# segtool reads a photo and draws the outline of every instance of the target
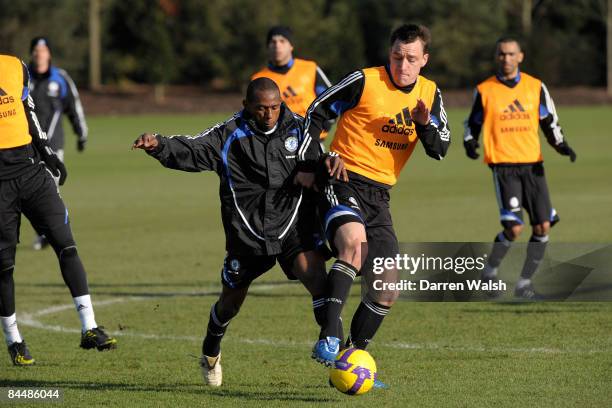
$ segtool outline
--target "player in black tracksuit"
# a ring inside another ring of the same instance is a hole
[[[63,162],[64,153],[64,132],[62,122],[62,114],[66,114],[77,137],[77,150],[80,152],[84,151],[88,135],[88,130],[82,105],[75,84],[66,71],[51,64],[51,49],[47,38],[37,37],[32,40],[31,49],[32,61],[28,67],[30,74],[30,93],[36,105],[36,111],[42,130],[46,132],[49,145]]]
[[[303,134],[303,119],[289,110],[281,101],[278,86],[269,78],[259,78],[249,84],[245,108],[227,120],[195,136],[165,136],[145,134],[134,142],[134,148],[142,148],[168,168],[193,172],[212,170],[219,175],[222,219],[226,237],[226,256],[221,273],[223,288],[222,294],[211,310],[207,333],[203,343],[201,365],[206,385],[221,386],[220,342],[231,319],[237,314],[252,281],[273,267],[277,261],[289,279],[300,279],[312,295],[315,317],[320,325],[324,310],[325,265],[323,256],[316,250],[320,240],[319,225],[316,219],[314,202],[301,187],[294,184],[298,146]],[[340,159],[329,156],[328,163]]]
[[[51,47],[47,38],[43,37],[37,37],[32,40],[30,49],[32,60],[28,67],[30,76],[29,92],[36,106],[36,113],[43,131],[47,134],[48,144],[54,151],[60,160],[64,162],[64,135],[62,115],[66,114],[70,121],[74,132],[77,136],[77,150],[80,152],[84,151],[88,135],[88,130],[83,109],[76,86],[66,71],[51,64]],[[44,235],[38,235],[33,245],[34,250],[39,250],[47,246],[48,242]]]

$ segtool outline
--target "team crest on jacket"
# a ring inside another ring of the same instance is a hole
[[[241,266],[240,263],[238,259],[232,259],[230,262],[230,266],[231,270],[235,271],[239,271]]]
[[[57,82],[53,81],[50,81],[48,84],[48,96],[53,97],[57,97],[59,94],[60,86]]]
[[[297,137],[293,136],[289,136],[285,141],[284,144],[286,149],[290,152],[294,152],[297,150],[298,146],[298,141]]]

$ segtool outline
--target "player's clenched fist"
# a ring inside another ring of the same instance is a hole
[[[156,136],[156,135],[149,133],[145,133],[135,140],[132,146],[132,149],[141,149],[149,151],[154,149],[160,144]]]

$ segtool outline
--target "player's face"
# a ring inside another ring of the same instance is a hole
[[[272,129],[276,124],[279,118],[281,105],[280,93],[273,91],[260,91],[255,94],[255,100],[251,102],[245,101],[244,105],[246,109],[252,116],[260,129],[266,131]]]
[[[45,66],[49,64],[51,56],[49,49],[45,44],[41,44],[35,46],[32,52],[32,60],[35,66]]]
[[[390,71],[394,82],[401,87],[409,86],[415,82],[420,72],[421,68],[425,66],[428,60],[428,54],[424,52],[424,45],[420,38],[410,43],[404,43],[398,40],[392,45],[389,58],[390,62]]]
[[[513,41],[511,42],[503,42],[498,44],[496,52],[496,60],[498,65],[498,69],[501,74],[508,79],[516,77],[518,73],[519,65],[523,60],[524,55],[523,54],[518,43]]]
[[[293,47],[289,40],[283,36],[279,35],[273,36],[268,44],[268,48],[269,60],[274,64],[279,66],[282,65],[286,65],[290,60],[292,56]]]

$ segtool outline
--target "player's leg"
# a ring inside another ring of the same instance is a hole
[[[503,230],[496,235],[494,241],[493,248],[487,259],[487,263],[481,277],[484,280],[492,280],[496,279],[498,269],[501,263],[511,246],[512,242],[516,240],[522,232],[524,224],[523,220],[522,211],[523,198],[522,193],[522,184],[520,176],[520,169],[516,167],[494,167],[492,170],[497,202],[500,214],[500,219]]]
[[[368,257],[361,271],[362,281],[362,299],[352,319],[348,343],[359,349],[365,349],[375,335],[392,306],[399,296],[399,290],[374,290],[374,280],[381,280],[386,283],[397,283],[399,279],[398,270],[386,270],[380,275],[373,274],[373,258],[395,258],[399,251],[399,245],[394,231],[391,225],[386,226],[368,227],[367,232],[367,237],[369,245]]]
[[[37,229],[33,226],[36,233],[36,236],[32,245],[33,249],[38,251],[44,249],[49,246],[49,241],[45,235],[41,232],[36,230]],[[60,161],[64,162],[64,149],[56,149],[55,152]],[[59,188],[59,177],[52,177],[57,187]]]
[[[337,195],[331,190],[326,190],[326,209],[324,218],[325,232],[332,246],[337,258],[331,267],[327,277],[327,289],[326,293],[327,305],[325,325],[322,329],[319,340],[313,350],[313,358],[322,363],[327,365],[331,365],[340,348],[340,332],[338,323],[345,302],[348,297],[351,286],[367,255],[367,242],[363,219],[358,210],[351,208],[350,198],[354,198],[350,191]]]
[[[50,173],[41,167],[40,171],[31,177],[24,186],[22,202],[22,210],[24,214],[31,222],[37,231],[44,233],[57,255],[63,279],[71,294],[80,320],[82,333],[80,347],[87,349],[107,350],[116,348],[116,339],[108,335],[96,322],[85,270],[79,256],[69,223],[68,212],[60,196],[56,185]]]
[[[551,225],[551,219],[550,215],[552,211],[548,189],[544,173],[543,165],[540,163],[531,167],[529,173],[525,174],[523,184],[525,201],[524,205],[526,210],[529,214],[532,226],[532,234],[528,243],[526,256],[519,280],[515,289],[515,296],[528,299],[535,299],[538,297],[533,287],[532,278],[538,268],[544,257],[547,244],[549,240],[549,233]]]
[[[313,311],[314,317],[321,330],[326,326],[327,311],[326,290],[326,285],[327,275],[325,265],[326,258],[323,252],[317,249],[313,249],[315,245],[309,245],[299,244],[295,243],[288,248],[284,244],[284,251],[278,259],[281,267],[289,279],[296,279],[300,281],[308,291],[312,298]],[[337,320],[338,327],[339,339],[343,338],[343,331],[341,318]]]
[[[34,361],[18,328],[16,315],[14,281],[13,277],[15,266],[16,245],[18,241],[21,215],[20,216],[19,187],[19,179],[13,180],[0,180],[0,321],[7,346],[13,364],[21,366],[32,365]]]
[[[218,386],[222,385],[221,350],[221,342],[227,330],[231,320],[237,315],[247,295],[249,286],[253,280],[273,267],[275,263],[275,258],[270,256],[239,256],[228,254],[224,261],[224,265],[221,271],[222,292],[217,302],[212,305],[206,332],[202,345],[202,355],[200,362],[205,385]]]

